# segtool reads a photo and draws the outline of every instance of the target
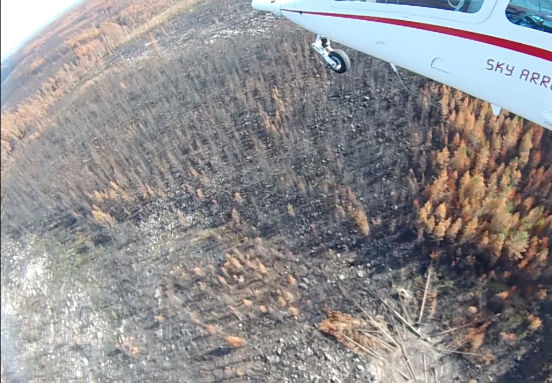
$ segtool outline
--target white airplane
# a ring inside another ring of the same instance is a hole
[[[317,34],[313,47],[336,72],[344,74],[350,66],[350,60],[344,52],[331,47],[330,39],[390,63],[395,70],[397,65],[458,89],[491,103],[496,115],[504,108],[546,128],[552,130],[552,0],[252,0],[253,8],[283,16],[295,23]]]

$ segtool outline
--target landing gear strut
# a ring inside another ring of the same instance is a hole
[[[346,53],[341,50],[331,48],[329,39],[321,35],[317,35],[316,41],[312,44],[312,48],[324,58],[324,59],[336,73],[345,73],[350,67],[350,60]]]

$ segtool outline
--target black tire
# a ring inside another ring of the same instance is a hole
[[[338,64],[337,68],[331,67],[336,73],[344,73],[348,71],[351,65],[350,60],[348,56],[344,51],[337,49],[330,51],[329,56],[332,60]]]

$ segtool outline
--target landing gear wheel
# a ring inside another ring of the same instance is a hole
[[[331,48],[330,41],[329,39],[321,35],[317,35],[315,42],[312,44],[312,48],[319,54],[320,54],[333,71],[337,73],[345,73],[349,69],[351,65],[350,60],[345,52],[341,50],[337,49],[335,50]]]
[[[330,66],[335,72],[341,74],[347,72],[351,65],[350,60],[347,54],[343,50],[335,49],[328,53],[328,57],[332,60],[338,65],[334,66]]]

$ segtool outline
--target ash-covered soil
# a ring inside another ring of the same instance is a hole
[[[516,358],[520,360],[537,336],[514,348],[501,343],[490,349],[496,358],[486,365],[479,356],[456,353],[453,309],[474,301],[486,305],[486,297],[470,296],[463,286],[477,286],[477,275],[445,275],[437,268],[431,287],[439,292],[413,335],[393,311],[415,323],[426,280],[431,244],[418,239],[412,225],[414,200],[433,144],[430,131],[442,123],[437,95],[425,79],[403,72],[402,84],[386,63],[352,52],[353,70],[344,76],[335,76],[309,48],[313,36],[282,20],[253,12],[246,1],[202,2],[153,30],[151,34],[120,47],[77,82],[71,92],[54,104],[39,138],[17,148],[2,183],[2,381],[329,382],[399,382],[408,380],[448,382],[491,381],[502,375],[502,382],[539,382],[543,370],[535,369],[533,378],[513,369]],[[327,308],[360,317],[373,316],[401,340],[390,350],[379,350],[377,355],[400,355],[381,362],[357,347],[354,352],[317,329]]]

